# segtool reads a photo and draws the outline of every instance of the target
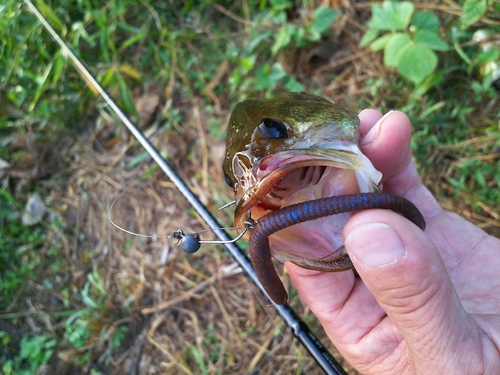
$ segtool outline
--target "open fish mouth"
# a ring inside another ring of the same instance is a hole
[[[240,172],[240,190],[236,200],[235,220],[239,226],[251,217],[254,221],[272,211],[294,204],[327,197],[349,194],[379,191],[378,186],[381,175],[361,152],[355,144],[341,149],[316,148],[286,151],[264,157],[249,170],[244,170],[244,163],[238,163],[241,169],[233,169]],[[321,259],[334,253],[342,244],[342,229],[353,213],[344,213],[294,225],[270,236],[270,245],[273,256],[282,262],[298,258]]]

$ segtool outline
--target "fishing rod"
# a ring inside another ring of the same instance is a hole
[[[138,128],[128,117],[92,75],[81,60],[74,53],[51,26],[30,0],[23,0],[27,5],[51,36],[59,45],[64,53],[68,55],[77,70],[90,88],[96,91],[124,124],[183,195],[206,223],[244,271],[257,288],[297,338],[302,345],[306,348],[317,363],[327,374],[340,375],[347,375],[343,368],[333,357],[309,328],[298,316],[296,312],[287,304],[277,305],[270,299],[260,283],[249,260],[240,247],[235,244],[224,230],[222,230],[220,225],[167,162],[163,159],[159,153]]]

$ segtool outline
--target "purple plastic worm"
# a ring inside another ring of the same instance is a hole
[[[344,195],[318,199],[291,205],[271,212],[258,219],[250,235],[249,245],[251,262],[259,280],[271,299],[278,304],[284,304],[287,300],[287,293],[272,263],[268,236],[280,230],[293,225],[331,215],[347,212],[351,212],[374,208],[389,209],[399,213],[423,230],[425,230],[426,223],[422,215],[415,205],[406,199],[398,196],[386,193],[362,193],[356,194]],[[354,268],[347,254],[338,261],[343,264],[337,269],[340,271]]]

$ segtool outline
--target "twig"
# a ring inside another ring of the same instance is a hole
[[[366,49],[362,49],[356,53],[345,57],[336,61],[334,61],[326,65],[320,67],[314,70],[312,74],[317,75],[321,74],[326,71],[337,68],[338,67],[345,64],[346,63],[354,60],[368,53]]]
[[[252,26],[253,24],[252,22],[245,19],[236,15],[218,4],[213,4],[213,7],[217,10],[236,21],[241,23],[247,26]]]
[[[148,335],[147,338],[148,342],[152,344],[166,356],[167,356],[170,361],[174,363],[182,370],[187,374],[191,375],[193,374],[191,370],[185,366],[182,362],[177,359],[170,353],[166,350],[165,350],[163,346],[158,342],[150,335]]]
[[[154,307],[144,308],[140,310],[141,314],[145,315],[154,313],[162,311],[167,309],[179,303],[191,298],[195,296],[200,292],[215,282],[221,277],[216,275],[215,275],[210,278],[200,283],[191,289],[183,293],[179,296],[168,301],[161,303],[157,306]]]
[[[228,326],[231,330],[233,334],[233,336],[239,346],[242,346],[243,344],[235,327],[232,320],[231,319],[216,289],[212,286],[210,286],[210,290],[216,301],[219,306],[220,309]]]

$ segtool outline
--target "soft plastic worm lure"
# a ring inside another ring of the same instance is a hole
[[[374,208],[389,209],[399,213],[423,230],[425,230],[426,223],[422,215],[415,205],[406,199],[398,196],[386,193],[361,193],[323,198],[291,205],[271,212],[259,218],[255,224],[250,235],[250,259],[259,280],[271,299],[278,304],[284,304],[287,300],[287,293],[272,263],[269,242],[269,236],[278,231],[293,225],[331,215],[347,212],[351,212]],[[352,263],[343,246],[335,252],[340,255],[327,261],[315,260],[313,265],[315,269],[321,268],[327,271],[342,271],[354,268]]]

